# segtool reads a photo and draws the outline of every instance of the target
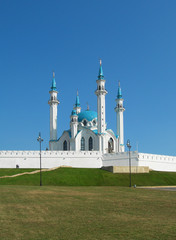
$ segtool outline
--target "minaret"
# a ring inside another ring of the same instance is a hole
[[[80,104],[78,91],[77,89],[76,104],[75,102],[74,110],[76,110],[76,114],[78,114],[82,111],[81,110]]]
[[[50,140],[57,140],[57,107],[60,102],[58,101],[57,96],[58,93],[56,89],[55,73],[53,71],[53,76],[51,90],[49,91],[50,95],[50,101],[49,99],[48,103],[50,106]]]
[[[119,80],[118,88],[118,92],[116,100],[116,105],[115,109],[117,117],[117,134],[119,137],[119,152],[124,152],[125,148],[124,147],[124,128],[123,117],[123,113],[125,109],[123,106],[123,103],[124,99],[122,98],[122,94],[120,85],[120,81]]]
[[[71,138],[75,138],[76,134],[77,136],[78,128],[78,117],[76,113],[76,110],[72,110],[72,112],[70,118],[70,124],[71,134]]]
[[[97,82],[97,91],[96,89],[95,93],[97,97],[97,103],[98,121],[98,132],[99,134],[104,133],[106,129],[105,112],[105,96],[107,93],[107,91],[105,89],[105,81],[103,73],[102,65],[102,61],[100,59],[100,63],[99,72],[98,78],[96,82]]]

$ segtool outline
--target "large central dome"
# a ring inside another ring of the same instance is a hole
[[[86,119],[88,121],[92,121],[93,119],[97,119],[97,112],[88,110],[81,112],[78,114],[78,122],[80,122],[84,119]]]

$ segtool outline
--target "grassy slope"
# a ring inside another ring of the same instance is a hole
[[[45,186],[41,187],[35,186],[0,186],[0,223],[0,239],[31,240],[56,240],[60,239],[65,240],[94,240],[98,239],[107,240],[122,240],[126,239],[135,240],[171,240],[176,239],[176,193],[172,192],[155,190],[115,187],[67,187]]]
[[[0,172],[0,177],[3,176],[9,176],[14,175],[20,173],[27,172],[31,172],[36,170],[38,169],[16,169],[18,168],[12,169],[7,169],[9,168],[5,169],[7,168],[2,169],[1,167]]]
[[[66,168],[60,168],[50,172],[42,172],[42,179],[43,185],[62,186],[129,186],[129,174],[113,174],[109,172],[103,170],[97,169],[88,169]],[[148,174],[132,174],[132,185],[136,184],[138,186],[142,186],[171,185],[176,185],[176,173],[160,172],[155,172],[153,171]],[[0,179],[0,185],[39,185],[39,173],[32,175],[25,175],[13,178]]]

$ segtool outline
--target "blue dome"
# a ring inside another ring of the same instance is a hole
[[[71,113],[71,115],[77,115],[76,112],[77,111],[73,109]]]
[[[80,122],[84,119],[88,120],[86,121],[91,121],[96,118],[97,120],[97,112],[93,111],[85,110],[87,111],[84,111],[78,114],[78,122]]]

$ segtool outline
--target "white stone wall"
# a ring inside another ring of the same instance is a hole
[[[135,152],[131,152],[131,165],[134,166],[147,166],[151,170],[159,171],[176,172],[176,157],[174,156],[169,156],[152,154],[138,153],[136,150]],[[122,153],[110,154],[106,154],[102,156],[102,162],[103,166],[129,166],[129,153],[127,152],[120,152]]]
[[[103,166],[107,167],[108,166],[129,166],[129,153],[127,152],[114,153],[110,154],[110,153],[102,155],[99,151],[77,151],[79,152],[71,151],[42,151],[42,168],[50,168],[62,166],[68,166],[78,168],[100,168]],[[39,151],[0,151],[0,168],[16,168],[17,164],[20,168],[40,168],[40,158]],[[131,152],[131,162],[132,166],[148,166],[150,170],[161,171],[165,171],[176,172],[176,157],[174,156],[157,155],[151,154],[140,153],[136,152]]]
[[[42,168],[50,168],[62,166],[68,166],[78,168],[101,168],[102,166],[102,156],[99,152],[95,151],[90,152],[86,151],[79,152],[71,151],[42,151]],[[16,168],[16,165],[19,165],[20,168],[39,168],[40,166],[40,158],[39,151],[1,151],[0,154],[0,168]]]
[[[103,166],[129,166],[129,153],[127,152],[120,152],[118,153],[114,153],[110,154],[112,153],[104,154],[102,157],[102,162]],[[130,153],[131,159],[131,165],[134,166],[139,166],[138,159],[138,152],[134,151],[136,152],[131,151]]]
[[[139,165],[140,166],[149,166],[149,170],[150,169],[158,171],[165,171],[176,172],[176,157],[174,156],[159,155],[151,154],[142,153],[138,153]]]

